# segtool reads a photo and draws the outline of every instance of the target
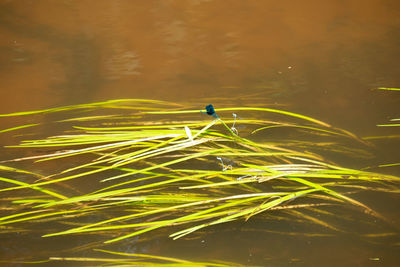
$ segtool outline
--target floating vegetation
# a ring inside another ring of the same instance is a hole
[[[237,267],[246,266],[251,266],[249,265],[242,265],[237,263],[217,261],[203,262],[199,262],[191,261],[170,257],[157,256],[145,254],[131,253],[118,252],[106,250],[98,249],[94,249],[95,252],[99,252],[104,254],[100,257],[51,257],[47,260],[26,262],[28,261],[15,262],[5,261],[4,263],[20,263],[30,264],[62,262],[74,262],[87,263],[96,263],[96,266],[182,266],[205,267],[220,267],[239,266]],[[109,257],[102,256],[106,253]],[[121,258],[115,258],[115,256],[119,256]]]
[[[108,266],[174,266],[182,266],[205,267],[214,267],[245,266],[236,263],[224,262],[197,262],[179,259],[170,257],[154,256],[152,255],[127,253],[104,250],[99,249],[95,249],[95,251],[119,256],[123,256],[123,258],[87,258],[79,257],[81,258],[73,257],[50,257],[49,261],[61,261],[84,262],[94,262],[106,264]]]
[[[321,233],[307,233],[281,232],[290,235],[298,234],[324,236],[353,231],[342,224],[342,220],[353,221],[347,215],[350,209],[385,224],[392,224],[384,216],[357,198],[357,193],[369,191],[399,194],[399,177],[358,170],[340,166],[328,159],[331,152],[345,157],[368,157],[368,143],[351,133],[311,117],[272,108],[228,107],[214,109],[211,105],[207,106],[207,115],[187,105],[148,100],[129,100],[125,99],[42,110],[1,115],[1,117],[54,113],[62,113],[62,118],[54,117],[49,121],[37,123],[52,129],[61,129],[61,133],[49,137],[32,139],[9,145],[7,149],[14,149],[41,152],[3,161],[0,193],[2,205],[0,227],[13,226],[29,231],[35,224],[57,221],[60,227],[48,229],[44,237],[91,234],[103,235],[105,243],[111,243],[152,232],[164,235],[166,229],[173,240],[201,233],[217,225],[235,221],[262,220],[277,221],[284,220],[321,226]],[[361,236],[371,235],[370,220],[352,222]],[[11,167],[26,164],[50,168],[44,175]],[[53,258],[50,260],[92,260],[71,258]],[[197,264],[191,266],[224,266],[226,265]],[[105,108],[113,114],[100,114]],[[91,185],[88,189],[80,184]],[[24,129],[23,125],[14,129]]]
[[[400,88],[394,88],[382,87],[377,88],[380,90],[396,91],[400,91]]]

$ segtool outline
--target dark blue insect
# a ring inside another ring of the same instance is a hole
[[[201,113],[205,113],[216,118],[220,117],[216,114],[216,113],[213,106],[211,105],[213,104],[210,104],[205,107],[206,111],[206,112],[201,111],[203,112]]]

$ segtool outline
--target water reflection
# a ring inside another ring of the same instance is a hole
[[[40,73],[19,86],[9,81],[5,84],[15,93],[23,94],[25,87],[37,85],[35,89],[37,106],[47,106],[58,103],[122,96],[171,98],[178,99],[183,94],[187,97],[193,97],[198,90],[210,94],[217,88],[224,95],[231,93],[223,87],[236,86],[248,92],[260,87],[279,90],[285,96],[331,90],[342,91],[355,85],[346,85],[345,77],[337,78],[337,74],[350,76],[353,81],[358,75],[368,88],[397,77],[398,69],[386,67],[390,56],[394,54],[398,46],[379,44],[396,25],[395,12],[390,1],[376,1],[360,6],[357,1],[349,1],[344,4],[339,1],[318,2],[313,0],[307,5],[289,2],[280,3],[252,1],[150,1],[145,3],[126,1],[100,1],[94,6],[85,1],[77,3],[73,1],[55,2],[42,1],[37,3],[20,1],[2,3],[2,21],[3,47],[3,57],[25,62]],[[5,75],[14,80],[27,74],[26,63]],[[373,44],[364,53],[372,58],[358,57],[353,54],[365,43]],[[17,52],[10,47],[16,42],[25,45]],[[30,107],[22,97],[11,102]],[[371,81],[365,80],[388,72],[392,74]],[[372,57],[373,53],[389,49],[389,52]],[[335,80],[334,89],[325,89],[333,83],[326,80]],[[22,51],[24,55],[11,56]],[[376,45],[385,46],[379,49]],[[50,96],[48,90],[54,92]]]

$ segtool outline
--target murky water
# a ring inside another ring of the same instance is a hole
[[[225,99],[224,105],[284,105],[285,109],[314,117],[350,131],[360,136],[399,135],[399,127],[381,128],[375,127],[399,116],[400,94],[396,92],[380,91],[376,87],[400,87],[400,2],[391,0],[267,1],[168,0],[140,1],[119,0],[107,1],[27,1],[4,1],[0,2],[0,113],[38,109],[118,98],[147,98],[163,100],[191,102],[202,108],[208,103],[199,102],[199,98],[216,99],[213,105],[223,104],[217,99]],[[225,224],[216,228],[212,233],[196,239],[173,241],[163,238],[136,243],[132,240],[116,247],[125,251],[151,253],[193,259],[220,259],[267,266],[395,266],[400,263],[399,240],[396,246],[366,242],[350,235],[340,235],[331,238],[284,236],[250,230],[261,226],[258,222]],[[65,249],[98,241],[94,235],[83,238],[73,237],[67,240],[44,239],[39,236],[11,235],[1,236],[0,259],[23,259],[31,255],[56,254]],[[398,162],[400,157],[399,137],[376,142],[375,157],[363,162],[338,162],[349,167],[361,167]],[[366,196],[369,204],[382,208],[394,223],[400,223],[399,198],[394,196]],[[400,176],[399,168],[392,167],[373,170]],[[11,127],[16,120],[3,119],[1,129]],[[1,159],[13,157],[8,151],[3,153]],[[79,251],[78,256],[91,256],[90,252]],[[243,95],[253,95],[252,101],[244,100]],[[3,137],[2,142],[12,142],[12,137]]]

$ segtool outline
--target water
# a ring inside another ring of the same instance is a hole
[[[29,1],[20,1],[3,1],[0,5],[0,76],[2,81],[0,113],[6,113],[97,101],[116,98],[146,98],[185,102],[203,108],[207,103],[199,102],[199,98],[209,98],[216,108],[220,105],[284,106],[284,109],[314,117],[363,137],[381,135],[399,135],[399,129],[375,127],[399,116],[400,95],[396,92],[378,91],[377,87],[400,87],[400,66],[398,61],[400,52],[400,3],[391,0],[351,1],[215,1],[209,0],[169,1]],[[119,249],[194,259],[220,259],[267,266],[376,266],[396,266],[399,261],[399,248],[394,246],[366,242],[348,234],[330,238],[309,238],[252,232],[253,227],[261,227],[258,222],[224,224],[212,233],[196,239],[174,241],[164,238],[135,245],[135,239],[123,244]],[[83,240],[77,237],[57,242],[30,235],[2,235],[1,259],[22,258],[32,255],[60,255],[60,250],[96,241],[96,236]],[[345,166],[359,168],[399,162],[399,138],[376,141],[376,147],[372,149],[375,157],[364,161],[336,158],[337,162]],[[378,208],[396,224],[400,221],[398,210],[399,197],[372,195],[364,195],[366,202]],[[372,170],[400,176],[399,168],[390,167]],[[2,120],[2,130],[15,124],[15,118]],[[13,137],[5,136],[1,140],[4,145],[14,141]],[[1,159],[17,156],[7,150],[2,154]],[[79,256],[91,256],[90,252],[78,252]],[[253,96],[246,100],[243,95]]]

